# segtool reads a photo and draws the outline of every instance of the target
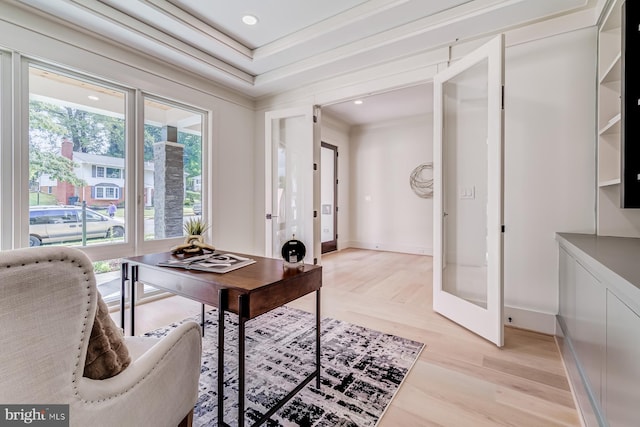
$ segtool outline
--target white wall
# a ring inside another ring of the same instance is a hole
[[[432,115],[411,117],[401,120],[354,127],[350,132],[349,157],[351,202],[350,211],[350,233],[348,246],[352,247],[422,254],[432,254],[433,226],[433,200],[420,198],[410,189],[409,178],[413,169],[424,163],[432,162],[433,132]]]
[[[595,170],[596,28],[588,28],[510,47],[506,50],[505,97],[505,193],[504,284],[506,305],[544,313],[558,313],[558,281],[556,232],[595,232]]]

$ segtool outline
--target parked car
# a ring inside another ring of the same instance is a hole
[[[82,240],[83,218],[82,208],[78,206],[31,206],[30,211],[30,224],[29,228],[30,238],[30,246],[39,246],[44,243],[56,243]],[[86,209],[86,238],[124,237],[124,223],[120,220],[110,218],[90,209]]]
[[[201,215],[202,211],[202,206],[200,201],[196,202],[194,202],[192,209],[193,209],[193,213],[196,215]]]

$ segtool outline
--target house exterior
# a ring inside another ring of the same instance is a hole
[[[73,151],[73,143],[65,138],[61,144],[61,155],[73,161],[75,174],[87,184],[85,186],[77,187],[69,183],[53,180],[46,174],[40,180],[40,191],[49,194],[54,194],[59,204],[74,204],[85,201],[88,206],[99,207],[106,207],[112,202],[119,206],[125,199],[124,193],[125,183],[125,168],[124,159],[109,156]],[[144,200],[145,206],[151,206],[153,201],[154,179],[154,167],[153,162],[144,162]]]
[[[187,179],[187,189],[192,191],[199,192],[202,190],[202,177],[203,176],[199,175],[197,176],[191,177]]]

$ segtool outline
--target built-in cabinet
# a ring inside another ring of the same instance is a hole
[[[596,426],[627,427],[640,425],[640,329],[640,239],[611,237],[565,233],[560,233],[557,238],[559,245],[559,260],[560,304],[558,322],[560,327],[558,340],[579,407],[587,427]]]
[[[623,65],[630,60],[623,57],[623,15],[624,0],[612,0],[605,12],[599,28],[598,47],[598,130],[597,162],[598,166],[597,213],[597,234],[605,236],[640,237],[640,209],[624,209],[623,190],[633,191],[635,185],[624,181],[623,170],[623,159],[627,159],[627,170],[630,156],[624,156],[623,136],[625,131],[624,122],[632,122],[638,120],[629,116],[630,111],[626,111],[627,118],[622,110],[623,90]],[[631,174],[627,173],[627,181]]]

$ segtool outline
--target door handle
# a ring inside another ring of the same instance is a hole
[[[268,219],[277,218],[278,216],[273,215],[269,213],[267,214],[266,215],[266,219]]]

